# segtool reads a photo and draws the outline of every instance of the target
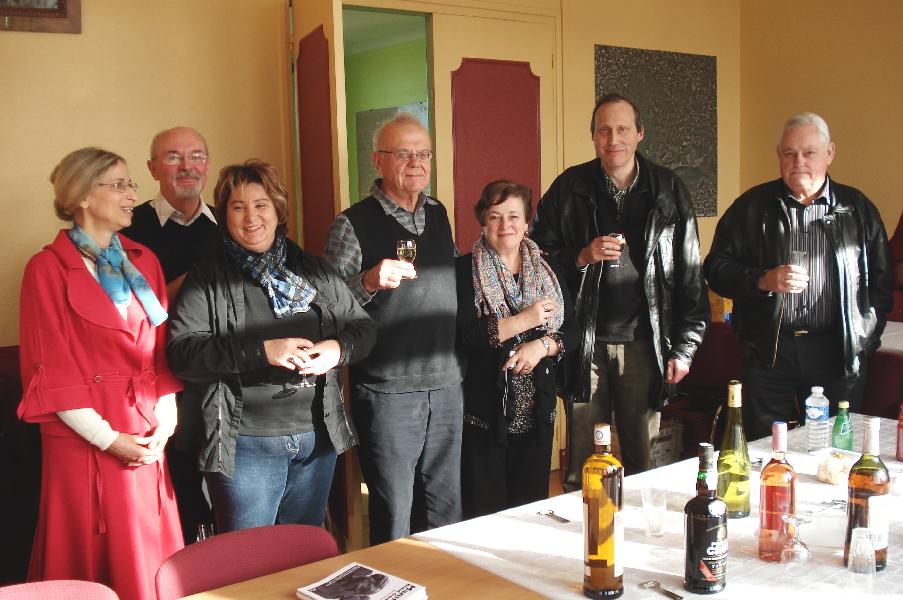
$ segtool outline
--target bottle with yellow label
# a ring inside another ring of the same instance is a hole
[[[584,595],[590,598],[615,598],[623,595],[623,559],[624,535],[621,511],[622,507],[623,469],[621,464],[611,453],[611,433],[610,424],[595,424],[593,433],[595,450],[583,465],[582,481],[584,512]]]

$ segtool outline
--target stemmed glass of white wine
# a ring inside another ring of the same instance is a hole
[[[412,239],[403,239],[397,241],[396,252],[397,250],[397,256],[399,260],[412,264],[414,263],[416,256],[416,241]]]

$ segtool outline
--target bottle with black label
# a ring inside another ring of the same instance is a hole
[[[726,561],[728,547],[727,530],[727,504],[716,497],[717,485],[717,473],[715,465],[713,445],[700,442],[698,451],[699,467],[696,484],[697,496],[689,501],[684,508],[686,537],[684,587],[689,591],[700,594],[721,592],[725,587]]]

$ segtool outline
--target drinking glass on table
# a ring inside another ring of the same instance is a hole
[[[847,566],[850,587],[856,589],[871,589],[876,573],[875,551],[872,543],[870,529],[863,527],[857,527],[852,530]]]
[[[657,487],[652,483],[648,483],[644,485],[642,492],[643,511],[645,522],[645,532],[647,537],[661,537],[664,533],[664,521],[666,510],[667,490]]]
[[[785,524],[787,535],[787,540],[781,553],[780,558],[780,562],[787,568],[795,568],[803,565],[808,562],[811,557],[811,553],[808,547],[802,540],[800,534],[800,527],[802,524],[809,523],[810,519],[794,514],[788,514],[781,517]]]
[[[620,248],[619,247],[620,252],[623,252],[626,245],[626,239],[623,234],[615,232],[607,234],[609,238],[614,238],[617,243],[619,244]],[[607,261],[607,266],[610,268],[618,268],[623,267],[620,261],[620,256],[619,258]]]

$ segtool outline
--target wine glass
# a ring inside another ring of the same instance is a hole
[[[307,375],[300,374],[297,370],[293,370],[287,380],[280,382],[282,389],[272,395],[272,399],[281,399],[286,398],[296,393],[299,388],[306,387],[315,387],[316,383],[309,380]],[[297,358],[293,359],[289,359],[298,369]]]
[[[399,260],[413,264],[416,257],[416,241],[412,239],[397,240],[396,252],[397,250],[397,256]]]
[[[609,233],[607,237],[613,238],[617,241],[620,247],[620,250],[622,253],[626,245],[626,240],[623,234],[615,232],[613,233]],[[610,268],[619,268],[625,266],[620,263],[620,256],[619,258],[607,261],[607,266]]]
[[[799,533],[799,529],[802,524],[809,523],[811,519],[794,514],[781,515],[784,525],[786,533],[786,542],[781,552],[780,559],[781,564],[790,569],[802,566],[809,561],[811,557],[811,553],[807,545],[803,542]]]

